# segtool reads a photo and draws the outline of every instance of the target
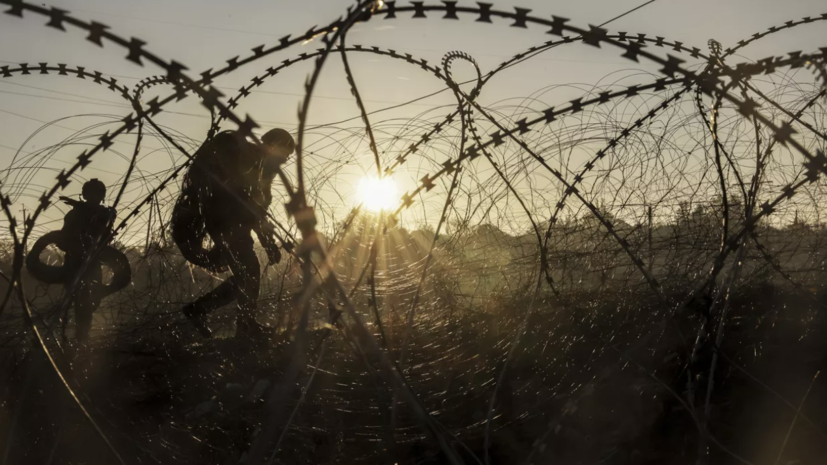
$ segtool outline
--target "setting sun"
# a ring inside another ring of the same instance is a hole
[[[380,179],[375,177],[365,177],[360,180],[357,192],[358,200],[369,210],[376,212],[393,209],[397,207],[399,203],[399,196],[397,187],[395,181],[389,177],[385,177]]]

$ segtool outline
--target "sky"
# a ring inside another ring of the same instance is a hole
[[[312,25],[326,24],[342,14],[352,2],[336,0],[284,1],[148,0],[62,0],[49,3],[80,18],[105,23],[120,36],[141,38],[154,54],[186,64],[192,77],[209,68],[220,68],[228,58],[247,55],[254,46],[275,44],[283,35],[303,33]],[[130,110],[117,95],[82,80],[45,76],[26,76],[0,80],[0,168],[19,166],[25,153],[55,144],[85,127],[125,116]],[[692,1],[658,0],[607,26],[610,31],[643,32],[704,49],[710,37],[727,46],[768,27],[805,16],[816,16],[827,11],[824,0],[698,0]],[[459,49],[475,57],[484,73],[518,52],[552,38],[537,28],[526,30],[509,28],[506,23],[480,24],[469,20],[411,19],[405,15],[394,21],[373,20],[356,26],[348,35],[348,44],[372,45],[404,52],[437,64],[446,52]],[[151,66],[142,67],[124,59],[122,51],[114,47],[100,48],[85,40],[79,31],[64,33],[43,26],[44,20],[31,14],[22,19],[0,14],[0,65],[47,62],[84,66],[115,77],[127,86],[161,71]],[[528,96],[551,85],[604,83],[639,70],[654,72],[656,68],[623,60],[616,51],[575,45],[555,49],[495,77],[480,98],[487,105]],[[352,56],[351,65],[368,111],[389,107],[445,88],[439,81],[411,66],[376,56]],[[294,132],[297,124],[296,110],[303,94],[302,86],[311,62],[293,67],[266,83],[239,107],[240,114],[249,113],[266,128],[280,126]],[[599,24],[641,4],[641,0],[580,0],[576,2],[521,0],[495,2],[495,8],[506,9],[516,6],[532,9],[532,15],[548,17],[552,14],[570,18],[575,25]],[[356,117],[359,113],[345,81],[340,61],[332,59],[326,68],[310,110],[311,126]],[[72,146],[42,159],[35,170],[28,161],[25,170],[3,173],[4,188],[20,194],[20,205],[30,204],[52,181],[56,172],[76,157],[80,149]],[[358,145],[352,166],[337,173],[321,194],[340,211],[347,211],[361,177],[375,168],[363,137],[350,136],[349,143]],[[748,48],[732,60],[755,59],[796,50],[813,50],[822,45],[826,23],[817,23],[779,34]],[[180,156],[168,151],[156,140],[148,140],[138,172],[145,184],[132,183],[124,203],[141,198],[169,165],[180,162]],[[191,138],[194,148],[210,124],[205,110],[193,99],[187,99],[159,118],[159,122]],[[217,84],[228,96],[269,66],[319,46],[318,41],[283,51],[219,80]],[[443,117],[454,98],[446,92],[382,114],[383,120]],[[97,177],[114,184],[124,172],[134,139],[126,138],[113,148],[121,154],[98,160],[77,179]],[[424,160],[398,179],[401,191],[411,188],[429,164]],[[46,217],[56,222],[62,214],[53,208]],[[167,89],[149,91],[148,97],[164,95]],[[323,173],[324,157],[312,162]],[[38,132],[46,123],[69,117]],[[459,77],[470,76],[467,69],[459,69]],[[78,193],[80,182],[66,192]],[[349,128],[359,128],[358,120],[348,123]]]

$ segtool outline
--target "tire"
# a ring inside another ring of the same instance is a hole
[[[33,245],[26,258],[26,266],[30,274],[38,280],[48,284],[65,284],[70,279],[70,268],[64,265],[48,265],[40,261],[40,255],[50,244],[56,244],[62,240],[62,231],[51,231],[38,239]]]
[[[61,230],[50,232],[40,237],[35,243],[26,257],[26,266],[30,274],[38,280],[48,284],[69,284],[75,274],[75,270],[66,264],[60,265],[47,265],[40,260],[40,255],[49,245],[60,243],[64,237]],[[110,246],[103,246],[95,258],[102,264],[107,266],[113,271],[114,275],[109,285],[103,285],[101,291],[103,296],[107,296],[123,289],[131,283],[131,267],[127,258],[123,253]]]

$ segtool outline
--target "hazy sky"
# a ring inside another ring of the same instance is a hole
[[[284,1],[148,0],[64,0],[51,3],[79,17],[108,24],[118,35],[146,40],[148,49],[160,56],[187,65],[193,77],[205,69],[221,67],[226,59],[247,54],[253,46],[274,44],[285,34],[300,34],[315,24],[325,24],[342,14],[352,2],[336,0]],[[17,148],[25,152],[53,144],[75,131],[104,120],[100,117],[71,118],[55,125],[22,145],[43,123],[78,114],[126,115],[129,111],[118,95],[84,81],[50,76],[29,76],[0,80],[0,166],[8,167]],[[706,49],[707,39],[715,38],[726,46],[765,28],[805,16],[816,16],[827,11],[824,0],[657,0],[646,7],[607,26],[611,31],[642,32]],[[447,51],[463,50],[476,58],[484,72],[518,52],[552,38],[538,28],[528,30],[509,28],[507,23],[479,24],[467,17],[459,21],[411,19],[404,14],[394,21],[375,20],[356,26],[347,37],[350,44],[374,45],[408,53],[436,64]],[[140,67],[124,59],[122,50],[111,46],[101,49],[87,41],[79,31],[63,33],[44,26],[44,18],[30,15],[23,19],[0,14],[0,64],[51,62],[79,65],[111,75],[130,86],[142,78],[161,72],[156,67]],[[598,49],[578,44],[555,49],[499,75],[480,98],[489,104],[506,98],[523,97],[552,84],[603,82],[606,75],[634,69],[655,70],[646,64],[637,65],[622,59],[616,50]],[[414,67],[380,57],[354,56],[351,64],[369,111],[384,108],[443,88],[441,83]],[[241,114],[248,113],[268,127],[281,126],[293,131],[304,78],[311,68],[309,64],[296,66],[264,85],[238,108]],[[574,25],[599,24],[638,5],[642,0],[580,0],[576,2],[522,0],[495,2],[497,8],[508,9],[515,5],[533,9],[532,15],[548,17],[552,14],[571,18]],[[311,108],[311,123],[319,124],[356,116],[358,112],[342,76],[340,61],[332,59]],[[810,51],[824,45],[826,23],[817,23],[779,34],[743,51],[743,57],[754,59],[795,50]],[[193,98],[169,109],[185,114],[168,114],[160,121],[195,139],[201,139],[208,125],[205,111]],[[217,82],[228,96],[267,67],[319,45],[315,42],[273,55]],[[444,93],[382,116],[405,119],[452,102],[452,96]],[[82,177],[99,177],[113,183],[126,165],[123,159],[112,157],[98,161]],[[169,166],[170,156],[160,152],[143,159],[142,173],[150,177],[154,166]],[[44,166],[61,169],[77,155],[78,149],[55,154]],[[40,193],[55,175],[49,171],[32,177],[30,193]],[[128,156],[129,143],[114,147]],[[157,142],[147,141],[148,149],[161,147]],[[149,95],[164,95],[168,89],[161,89]],[[403,189],[413,184],[402,181]],[[69,192],[80,190],[77,184]]]

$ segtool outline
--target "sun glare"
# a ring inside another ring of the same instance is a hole
[[[399,196],[397,187],[395,181],[390,177],[384,177],[380,179],[375,177],[365,177],[360,180],[357,192],[358,198],[365,208],[371,211],[377,212],[395,209],[399,203]]]

